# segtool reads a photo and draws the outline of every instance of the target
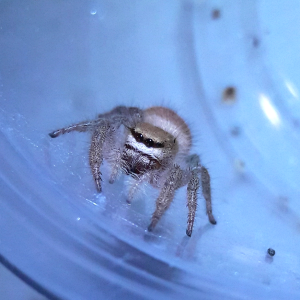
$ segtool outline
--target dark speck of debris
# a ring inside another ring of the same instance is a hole
[[[299,121],[299,120],[294,119],[292,122],[294,127],[297,128],[299,128],[299,124],[300,126]]]
[[[235,126],[233,127],[232,127],[230,131],[231,135],[236,137],[240,135],[241,134],[241,130],[239,126]]]
[[[255,37],[253,37],[252,44],[253,42],[253,45],[255,48],[259,47],[260,43],[260,42],[259,38]]]
[[[223,101],[226,103],[231,104],[235,102],[236,100],[236,91],[235,87],[230,86],[226,88],[223,92]]]
[[[213,20],[218,19],[219,19],[221,14],[220,10],[218,9],[214,9],[212,12],[211,17],[212,15],[212,19],[215,19]]]
[[[273,257],[275,254],[275,250],[271,248],[269,248],[267,252],[268,252],[269,255]]]

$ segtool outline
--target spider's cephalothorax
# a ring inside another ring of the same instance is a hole
[[[186,234],[191,237],[197,204],[197,193],[200,186],[202,187],[202,193],[206,201],[206,209],[209,220],[212,224],[216,224],[212,211],[211,202],[210,176],[206,168],[202,166],[198,154],[189,155],[191,144],[191,133],[186,123],[173,111],[164,107],[154,107],[144,110],[134,107],[118,106],[108,113],[100,114],[97,119],[76,124],[55,131],[49,134],[53,138],[72,131],[92,131],[92,138],[89,159],[92,172],[98,192],[101,192],[101,177],[100,166],[105,158],[111,166],[111,172],[109,182],[113,183],[120,172],[130,175],[137,181],[131,186],[126,200],[130,203],[140,183],[147,182],[161,191],[156,203],[156,209],[152,216],[148,231],[152,230],[171,203],[178,188],[187,185],[187,196],[188,218]]]

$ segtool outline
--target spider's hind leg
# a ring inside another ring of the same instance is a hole
[[[199,188],[199,183],[200,181],[198,177],[198,173],[197,175],[195,171],[193,173],[192,171],[192,176],[188,183],[187,190],[187,206],[189,211],[188,214],[188,218],[187,225],[186,234],[190,237],[192,233],[195,216],[196,211],[197,207],[197,192]]]
[[[190,165],[190,171],[191,177],[188,183],[187,190],[187,206],[189,211],[188,216],[188,222],[186,233],[189,236],[191,236],[197,207],[197,195],[200,185],[200,177],[201,181],[202,193],[206,201],[206,212],[208,216],[209,220],[211,224],[216,224],[216,221],[212,213],[211,195],[210,176],[206,168],[200,164],[200,159],[198,155],[190,155],[187,161]]]
[[[206,201],[206,210],[210,223],[214,225],[217,223],[212,213],[211,193],[210,178],[210,176],[208,170],[204,167],[202,166],[200,170],[201,172],[201,177],[202,193]]]

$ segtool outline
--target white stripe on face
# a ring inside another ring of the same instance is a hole
[[[130,145],[134,148],[141,152],[146,154],[154,158],[155,159],[159,157],[161,157],[162,152],[162,148],[154,148],[148,147],[144,144],[141,142],[137,142],[134,137],[130,134],[129,133],[128,138],[126,143]]]

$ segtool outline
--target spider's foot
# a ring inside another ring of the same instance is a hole
[[[210,223],[214,225],[218,224],[217,223],[213,215],[211,214],[208,215]]]
[[[154,227],[150,224],[147,229],[148,229],[149,232],[152,232]]]
[[[101,181],[102,180],[95,180],[97,192],[100,193],[102,192]]]
[[[60,135],[60,130],[55,130],[57,131],[54,131],[50,133],[49,132],[49,136],[52,138],[55,138]]]
[[[193,221],[189,221],[187,226],[186,233],[187,236],[191,237],[193,229]]]
[[[192,233],[192,229],[187,229],[186,231],[186,235],[190,237],[191,237]]]
[[[149,226],[148,225],[148,230],[149,232],[153,231],[153,230],[158,222],[158,219],[156,218],[152,218],[152,220]]]
[[[109,183],[112,184],[115,182],[118,174],[118,170],[114,168],[112,171],[112,172],[109,179]]]

